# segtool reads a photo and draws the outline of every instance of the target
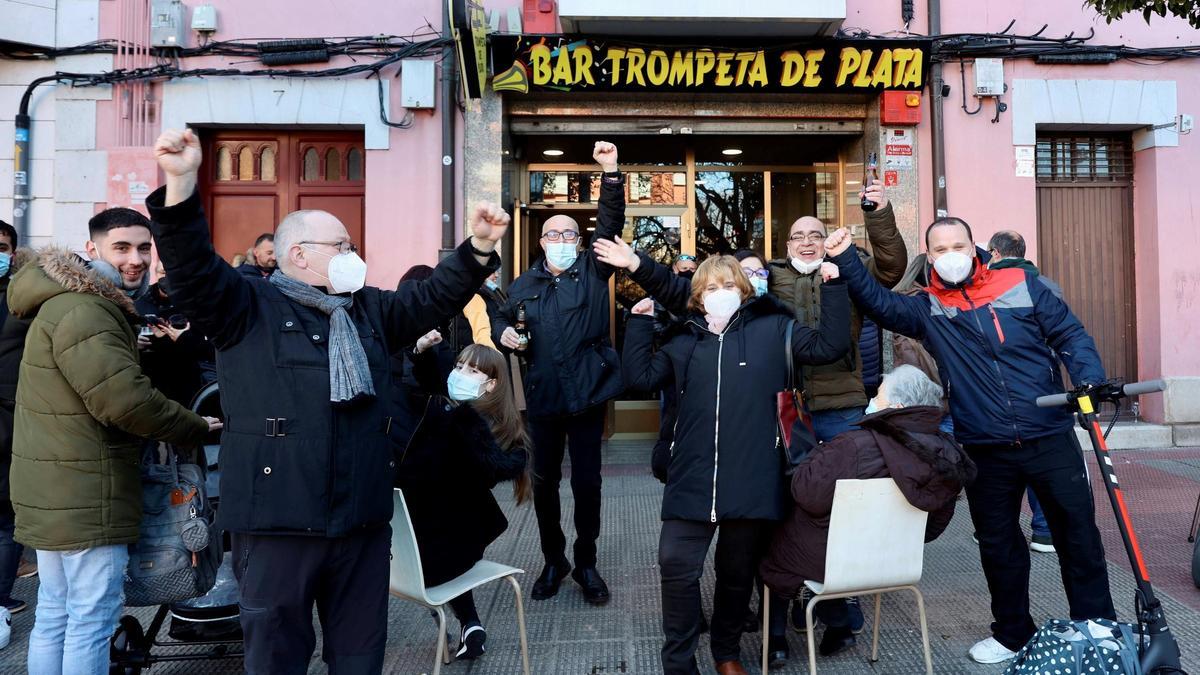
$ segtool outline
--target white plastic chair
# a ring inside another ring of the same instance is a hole
[[[521,589],[513,575],[524,574],[523,570],[484,560],[457,578],[432,588],[426,588],[417,543],[404,497],[401,489],[395,489],[390,568],[390,592],[395,596],[418,603],[435,611],[438,619],[438,636],[433,675],[439,675],[442,664],[451,662],[447,644],[445,605],[456,597],[495,580],[506,579],[514,590],[524,674],[530,675],[527,639]]]
[[[817,673],[813,615],[813,607],[820,601],[864,595],[875,595],[871,662],[878,661],[881,594],[908,589],[916,595],[927,674],[933,675],[931,655],[923,596],[916,585],[922,577],[924,536],[928,514],[908,503],[892,478],[865,480],[837,480],[831,514],[824,583],[805,581],[806,586],[815,594],[806,607],[807,643],[811,675]],[[770,601],[770,593],[763,593],[762,672],[767,673]]]

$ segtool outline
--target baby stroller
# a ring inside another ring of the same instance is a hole
[[[145,631],[136,617],[128,614],[122,617],[110,642],[110,675],[135,675],[157,663],[168,662],[243,658],[242,635],[239,622],[238,589],[232,566],[228,543],[226,539],[223,543],[225,552],[213,588],[203,596],[168,605],[160,605]],[[213,432],[201,450],[206,474],[207,495],[215,511],[219,503],[218,483],[219,432]],[[203,416],[221,417],[218,384],[214,382],[204,387],[193,399],[190,409]],[[159,640],[159,634],[169,617],[170,623],[168,630],[169,640]],[[166,654],[153,652],[156,647],[171,650]],[[183,650],[182,647],[204,647],[202,650]]]

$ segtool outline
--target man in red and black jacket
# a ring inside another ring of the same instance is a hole
[[[1115,618],[1102,543],[1095,522],[1091,491],[1073,429],[1073,416],[1064,408],[1038,408],[1035,398],[1064,391],[1056,354],[1066,366],[1075,385],[1100,383],[1106,378],[1094,341],[1066,304],[1031,272],[1019,268],[990,269],[978,258],[969,225],[959,218],[940,218],[926,231],[930,284],[914,296],[887,291],[869,275],[851,249],[849,232],[838,230],[826,242],[827,255],[837,264],[855,303],[882,327],[925,342],[947,386],[956,437],[979,467],[978,480],[967,490],[971,515],[978,534],[982,564],[992,598],[993,635],[972,647],[970,657],[980,663],[997,663],[1008,659],[1036,633],[1028,601],[1029,554],[1020,525],[1020,506],[1026,484],[1032,487],[1042,505],[1057,548],[1072,619]]]

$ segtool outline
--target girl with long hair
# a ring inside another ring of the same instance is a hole
[[[436,330],[421,338],[410,352],[416,379],[427,394],[418,425],[405,447],[398,447],[397,485],[404,493],[419,548],[426,586],[444,584],[469,570],[482,559],[485,548],[505,531],[508,523],[491,491],[499,482],[512,481],[513,496],[519,506],[532,498],[530,441],[514,398],[507,361],[496,349],[476,344],[462,349],[451,371],[439,367],[432,348],[443,339]],[[448,603],[461,625],[456,658],[475,659],[485,652],[486,633],[470,591]]]

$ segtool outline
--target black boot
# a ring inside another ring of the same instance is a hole
[[[856,639],[850,627],[827,627],[825,631],[819,646],[819,653],[823,656],[830,656],[856,645]]]
[[[580,585],[586,601],[594,605],[604,605],[610,600],[610,593],[606,583],[594,567],[587,568],[577,568],[572,574],[572,578]]]
[[[533,586],[530,596],[535,600],[543,600],[548,599],[556,595],[562,582],[570,571],[570,565],[565,563],[553,564],[547,563]]]
[[[785,635],[770,635],[768,641],[768,666],[773,669],[784,666],[787,662],[790,656],[790,648]]]

